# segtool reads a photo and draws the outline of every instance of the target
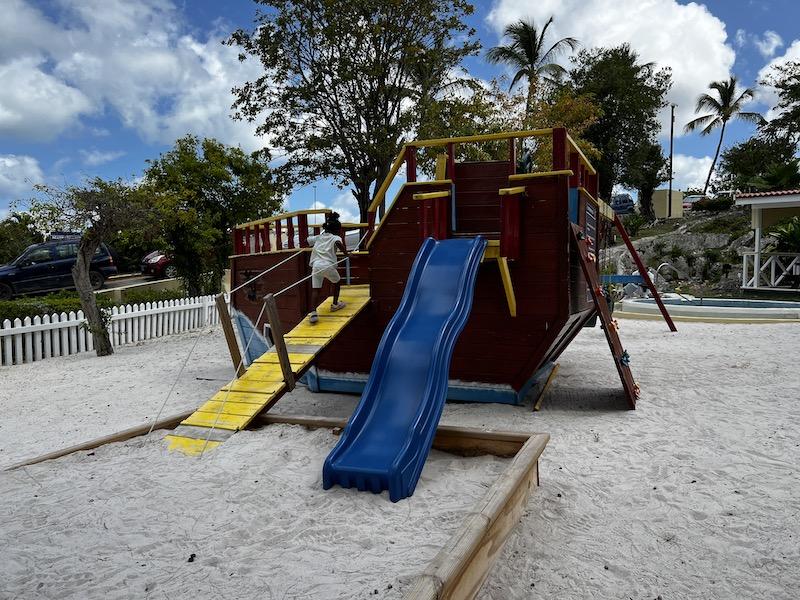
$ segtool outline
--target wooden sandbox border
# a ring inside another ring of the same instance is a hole
[[[478,592],[489,574],[509,535],[519,520],[533,488],[539,484],[538,460],[549,440],[549,434],[494,431],[439,425],[433,444],[435,449],[463,456],[494,455],[502,457],[514,457],[511,463],[491,486],[485,495],[467,514],[461,525],[413,583],[403,598],[412,600],[473,599]],[[132,428],[20,462],[5,468],[9,471],[108,444],[146,435],[151,429],[150,424]],[[326,428],[338,433],[346,426],[346,419],[272,414],[266,413],[255,418],[252,425],[286,424],[303,426],[312,429]],[[161,419],[153,426],[153,430],[174,428],[193,411]]]

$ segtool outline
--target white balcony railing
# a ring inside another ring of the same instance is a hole
[[[800,284],[800,254],[794,253],[756,252],[743,252],[742,289],[797,289]]]

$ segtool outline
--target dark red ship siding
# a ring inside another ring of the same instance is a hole
[[[496,163],[486,179],[481,180],[478,170],[487,163],[457,164],[455,184],[457,220],[457,233],[464,233],[461,223],[470,224],[467,228],[485,232],[491,231],[494,221],[476,215],[497,211],[499,231],[499,201],[496,190],[513,185],[526,185],[528,198],[521,199],[522,232],[520,258],[509,265],[517,303],[517,317],[510,317],[497,262],[489,259],[479,267],[472,312],[455,348],[449,376],[454,379],[511,385],[518,390],[545,361],[557,358],[591,315],[592,309],[574,249],[570,247],[568,207],[568,177],[564,175],[537,178],[508,184],[508,163]],[[360,255],[351,272],[360,283],[369,280],[372,302],[320,355],[317,364],[319,368],[337,372],[368,373],[383,331],[399,305],[410,269],[421,243],[420,202],[413,200],[412,194],[450,189],[450,184],[417,184],[403,189],[371,243],[368,255]],[[255,302],[248,300],[244,290],[235,294],[234,303],[254,318],[261,306],[261,297],[268,291],[276,291],[307,274],[307,253],[301,259],[278,269],[256,288]],[[279,300],[280,314],[288,331],[308,312],[310,286],[300,286],[297,292]],[[233,258],[235,281],[244,281],[244,271],[249,269],[255,273],[283,259],[285,254]],[[586,198],[581,198],[579,212],[585,211]]]

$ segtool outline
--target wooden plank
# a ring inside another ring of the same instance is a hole
[[[213,449],[219,446],[223,442],[209,440],[183,437],[184,436],[168,435],[164,438],[168,443],[168,450],[171,451],[179,450],[184,454],[188,456],[200,456],[204,451]]]
[[[509,269],[506,257],[500,256],[497,260],[501,275],[504,290],[509,310],[510,316],[515,317],[517,316],[517,308],[516,299]]]
[[[241,378],[223,386],[221,389],[223,391],[240,392],[264,394],[272,394],[282,387],[283,382],[281,373],[276,373],[278,379],[272,378],[257,379],[255,375],[252,377],[246,377],[251,372],[248,368],[248,372]]]
[[[219,315],[220,321],[224,334],[229,353],[237,376],[243,375],[245,370],[234,331],[230,315],[223,294],[216,295],[215,301]]]
[[[273,341],[280,363],[286,385],[287,391],[293,390],[295,386],[295,382],[293,370],[285,343],[283,329],[278,314],[274,296],[268,293],[264,300],[266,317],[269,323]]]
[[[587,286],[596,310],[601,320],[606,338],[625,393],[626,398],[630,409],[635,409],[638,396],[638,387],[635,383],[630,367],[623,360],[624,349],[612,319],[608,304],[602,295],[599,280],[596,269],[596,264],[590,260],[585,238],[581,239],[582,233],[577,225],[571,223],[572,238],[577,251],[580,264],[587,282]]]
[[[158,421],[154,425],[146,424],[127,429],[82,443],[74,445],[15,463],[3,469],[9,471],[22,467],[62,457],[76,452],[94,449],[107,444],[119,442],[145,435],[152,430],[166,429],[173,428],[195,411],[187,411],[167,417]]]
[[[245,416],[237,416],[197,411],[180,423],[183,425],[190,425],[213,428],[217,428],[237,431],[245,427],[252,419]]]
[[[646,285],[652,293],[655,300],[664,319],[672,332],[676,332],[677,329],[661,299],[660,295],[654,285],[646,268],[633,245],[620,219],[615,212],[614,219],[615,225],[620,234]]]
[[[503,473],[490,488],[486,495],[478,504],[405,595],[406,600],[471,599],[476,596],[501,551],[506,539],[520,518],[531,490],[538,482],[538,460],[549,438],[548,434],[532,434]]]
[[[224,402],[220,401],[209,400],[200,407],[197,411],[208,413],[218,413],[227,415],[242,416],[253,416],[258,413],[262,409],[264,402],[258,403],[246,403],[227,401]],[[268,396],[262,396],[265,402],[270,397]]]

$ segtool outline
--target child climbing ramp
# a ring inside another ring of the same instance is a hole
[[[341,278],[337,269],[337,251],[342,252],[348,258],[346,246],[341,237],[342,228],[338,213],[333,212],[327,215],[323,228],[323,232],[319,235],[309,237],[308,242],[313,245],[309,262],[312,269],[312,310],[309,317],[311,323],[316,324],[319,319],[316,308],[320,301],[320,292],[325,279],[334,285],[333,299],[330,309],[334,312],[343,309],[346,303],[340,301]]]

